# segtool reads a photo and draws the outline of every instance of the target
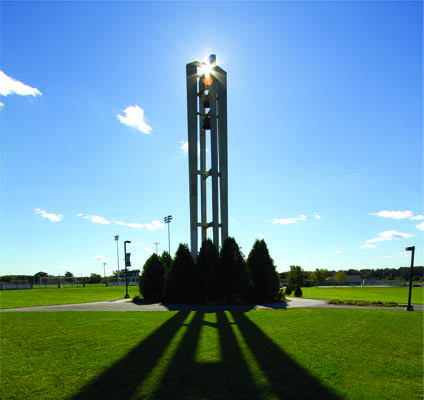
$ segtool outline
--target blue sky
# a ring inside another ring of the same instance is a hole
[[[247,255],[256,238],[265,238],[279,272],[296,263],[308,271],[320,267],[332,269],[397,267],[409,265],[409,255],[404,252],[406,246],[416,245],[416,264],[423,264],[423,11],[421,2],[223,2],[206,3],[92,2],[1,2],[1,68],[0,83],[1,153],[1,241],[0,274],[32,274],[41,270],[58,276],[68,270],[76,274],[103,273],[103,261],[108,275],[118,266],[114,235],[120,235],[119,248],[122,266],[123,240],[131,240],[132,265],[140,268],[159,242],[159,252],[168,248],[167,227],[162,224],[164,216],[172,214],[170,252],[174,253],[179,242],[189,243],[188,163],[184,145],[187,139],[185,65],[213,53],[228,75],[229,230]]]

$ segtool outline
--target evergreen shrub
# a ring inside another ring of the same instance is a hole
[[[187,244],[180,244],[171,265],[167,275],[167,279],[165,283],[164,292],[164,301],[170,303],[181,304],[185,303],[186,304],[193,303],[196,301],[194,289],[195,285],[194,279],[195,267],[194,262]]]
[[[214,244],[209,238],[203,242],[197,258],[196,267],[196,286],[198,289],[198,299],[200,303],[218,303],[223,301],[222,275],[220,272],[220,263],[218,250]]]
[[[148,258],[143,267],[142,275],[140,277],[139,282],[139,286],[140,292],[144,299],[148,302],[159,302],[162,300],[162,296],[164,287],[165,268],[161,259],[158,255],[154,253]]]
[[[294,296],[297,297],[302,297],[303,293],[301,287],[298,285],[297,285],[294,292]]]
[[[221,280],[223,292],[223,302],[234,304],[246,304],[254,300],[254,292],[252,283],[249,276],[245,262],[238,245],[234,238],[230,237],[224,241],[221,251],[220,258],[220,266],[219,271],[221,274]]]
[[[247,261],[247,266],[253,285],[255,293],[256,301],[261,302],[266,302],[275,300],[277,294],[279,289],[279,280],[276,273],[276,269],[273,260],[270,256],[265,240],[256,240],[251,251],[250,252]]]

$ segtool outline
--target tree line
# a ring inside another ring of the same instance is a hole
[[[410,267],[389,268],[379,269],[358,269],[338,270],[339,271],[315,268],[315,271],[305,271],[299,266],[291,266],[291,271],[280,273],[280,279],[285,280],[288,286],[292,286],[298,283],[302,286],[313,286],[319,282],[325,281],[332,276],[338,283],[342,283],[346,280],[347,276],[358,275],[363,279],[390,280],[409,281],[410,277]],[[422,281],[424,274],[424,266],[415,266],[413,272],[413,281]]]
[[[207,239],[203,243],[196,259],[192,258],[190,250],[186,244],[180,244],[173,259],[166,251],[160,256],[153,253],[145,263],[139,282],[140,293],[144,301],[180,304],[247,304],[255,302],[274,302],[282,299],[284,295],[280,289],[280,279],[273,260],[270,256],[265,240],[256,240],[246,260],[243,256],[235,239],[230,237],[224,240],[220,253],[211,240]]]

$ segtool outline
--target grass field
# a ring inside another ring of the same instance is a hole
[[[304,298],[316,299],[341,300],[355,300],[377,302],[377,301],[388,302],[393,302],[401,304],[408,304],[408,287],[330,287],[328,288],[306,287],[302,289]],[[424,304],[424,287],[412,287],[412,304]]]
[[[423,313],[382,310],[347,310],[300,309],[287,311],[211,312],[93,312],[1,313],[2,347],[2,399],[138,399],[311,399],[422,399],[423,357]]]
[[[65,304],[71,304],[113,300],[124,298],[125,291],[125,287],[88,286],[84,287],[39,289],[25,290],[8,290],[0,291],[0,309]],[[313,287],[309,288],[303,288],[303,298],[337,300],[349,300],[393,302],[404,304],[408,301],[408,287],[342,287],[320,288]],[[412,304],[424,304],[424,288],[414,287],[412,293]],[[139,294],[138,286],[129,286],[129,294],[131,298]]]
[[[108,287],[102,286],[88,286],[84,287],[59,288],[17,290],[6,290],[0,291],[0,308],[6,309],[11,308],[67,304],[72,304],[102,301],[115,300],[124,298],[125,292],[125,286],[112,286]],[[131,298],[139,294],[139,290],[138,286],[129,286],[129,294]]]

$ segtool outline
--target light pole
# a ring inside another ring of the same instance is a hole
[[[411,304],[412,289],[413,271],[414,260],[415,246],[411,246],[413,247],[408,247],[404,250],[408,251],[412,251],[411,256],[410,277],[409,289],[408,302],[408,306],[406,307],[406,311],[414,311],[414,309],[412,305]]]
[[[169,250],[169,254],[171,254],[170,249],[170,222],[172,221],[172,217],[173,216],[169,215],[165,217],[164,216],[164,221],[167,225],[168,223],[168,240]]]
[[[131,241],[124,241],[124,245],[125,263],[125,273],[126,289],[126,293],[124,297],[126,299],[128,299],[130,297],[128,293],[128,283],[127,270],[127,266],[131,266],[130,265],[129,259],[127,263],[127,258],[126,245],[127,243],[131,243]]]
[[[117,264],[118,268],[117,283],[119,287],[120,270],[119,272],[119,250],[118,245],[119,235],[115,235],[114,237],[117,245]]]
[[[158,254],[158,244],[159,246],[160,242],[154,242],[154,244],[156,247],[156,254]]]
[[[103,262],[104,272],[104,280],[107,287],[106,279],[106,277],[105,270],[106,262]]]

